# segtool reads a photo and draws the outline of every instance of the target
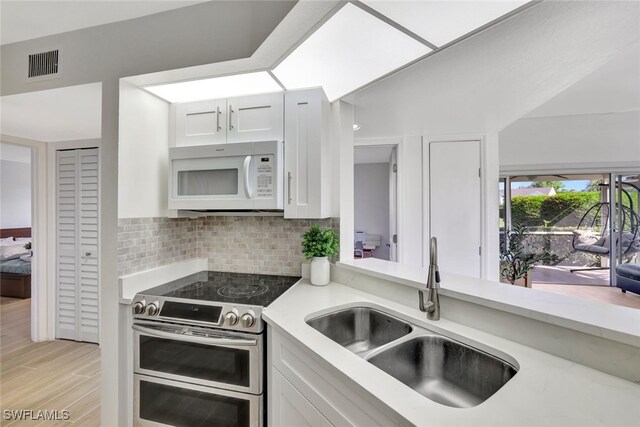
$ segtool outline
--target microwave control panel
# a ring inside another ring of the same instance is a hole
[[[257,190],[256,194],[256,198],[261,199],[272,199],[274,196],[274,156],[270,155],[259,155],[254,159],[256,166],[256,186]]]

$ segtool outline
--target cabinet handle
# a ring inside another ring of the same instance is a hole
[[[291,172],[288,172],[288,186],[287,184],[288,192],[288,204],[291,204],[292,199],[291,194],[291,183],[292,177]]]
[[[233,110],[232,105],[229,105],[228,122],[228,127],[230,131],[233,130],[232,118]]]
[[[217,108],[217,112],[216,116],[217,120],[217,130],[219,131],[221,130],[220,121],[220,116],[221,112],[219,106]]]

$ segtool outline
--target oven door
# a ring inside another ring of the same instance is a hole
[[[134,330],[134,372],[159,377],[196,384],[255,394],[263,393],[263,335],[237,333],[208,328],[203,328],[153,322],[135,322],[132,326]]]
[[[263,402],[263,396],[253,395],[235,392],[135,374],[134,379],[134,426],[175,426],[258,427],[262,426]]]

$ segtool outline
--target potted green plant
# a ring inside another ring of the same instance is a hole
[[[526,226],[519,224],[515,224],[507,234],[506,239],[500,242],[500,267],[501,277],[509,283],[514,284],[524,281],[523,285],[526,287],[531,287],[531,281],[529,275],[529,271],[535,266],[544,262],[552,262],[557,260],[557,257],[549,251],[530,243],[525,242],[529,230]]]
[[[305,259],[311,260],[310,279],[312,285],[323,286],[329,283],[330,273],[330,267],[328,257],[336,254],[339,248],[338,239],[334,231],[330,229],[322,230],[314,224],[303,236],[302,245],[302,251]]]

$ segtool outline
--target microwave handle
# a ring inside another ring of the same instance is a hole
[[[249,179],[250,181],[250,168],[252,157],[253,156],[246,156],[243,165],[243,181],[245,194],[247,198],[251,199],[252,197],[250,184]]]
[[[209,345],[240,346],[256,346],[257,340],[232,338],[222,338],[204,337],[192,336],[156,330],[139,325],[133,323],[132,329],[151,336],[188,342],[205,344]]]

